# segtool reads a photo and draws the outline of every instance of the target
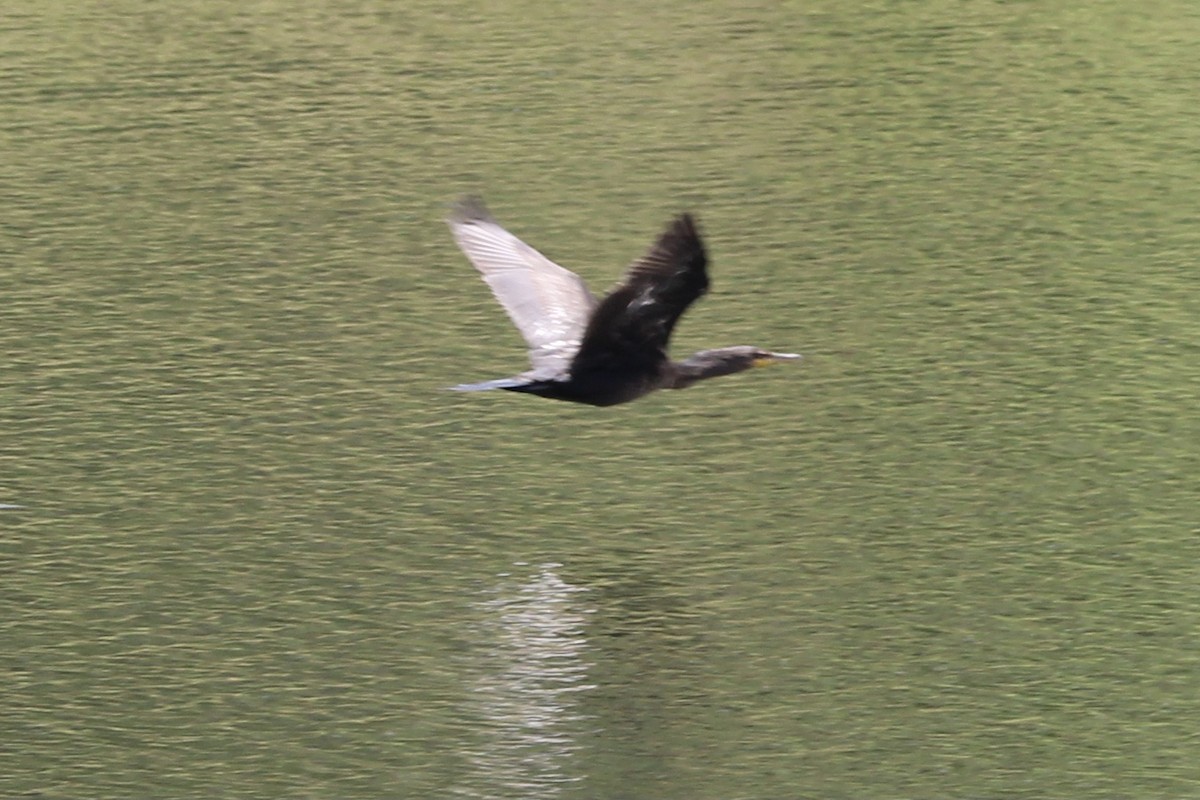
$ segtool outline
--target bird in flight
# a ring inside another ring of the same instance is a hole
[[[668,341],[679,317],[708,290],[707,259],[694,216],[684,213],[670,223],[647,254],[629,267],[621,283],[599,301],[576,274],[556,264],[500,226],[477,196],[459,200],[447,221],[457,243],[482,276],[527,343],[531,369],[517,376],[451,387],[459,391],[507,390],[598,406],[614,405],[635,400],[657,389],[683,389],[703,379],[736,373],[751,367],[801,359],[799,354],[777,353],[750,346],[735,346],[701,351],[680,362],[672,361],[667,354]]]

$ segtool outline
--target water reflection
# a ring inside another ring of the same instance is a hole
[[[578,711],[579,693],[594,687],[587,680],[585,624],[589,611],[580,594],[586,590],[567,583],[557,575],[558,563],[538,566],[534,575],[523,582],[508,576],[476,604],[480,619],[476,627],[478,650],[468,717],[477,722],[480,731],[468,753],[472,776],[460,792],[466,796],[542,798],[557,797],[567,785],[583,778],[575,758],[584,716]]]

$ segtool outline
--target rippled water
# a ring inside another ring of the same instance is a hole
[[[52,797],[890,798],[1189,796],[1200,778],[1197,501],[1200,497],[1200,312],[1193,260],[1200,238],[1198,15],[1187,2],[1133,3],[641,4],[551,9],[543,4],[123,3],[12,4],[0,29],[5,113],[0,120],[0,344],[0,558],[5,567],[0,795]],[[801,366],[756,372],[606,410],[503,394],[459,396],[441,388],[523,369],[522,344],[440,222],[447,202],[466,191],[485,193],[500,220],[603,291],[678,209],[698,212],[712,251],[714,290],[679,326],[676,352],[742,342],[806,354]]]

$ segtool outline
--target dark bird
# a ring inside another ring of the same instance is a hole
[[[629,402],[660,388],[683,389],[703,379],[740,372],[754,366],[801,359],[797,354],[771,352],[747,345],[699,351],[682,362],[671,361],[666,350],[674,326],[685,310],[708,290],[707,257],[693,216],[685,213],[673,220],[648,253],[629,267],[623,281],[598,302],[578,276],[556,264],[505,230],[494,220],[479,197],[461,199],[447,220],[457,243],[483,277],[528,344],[532,369],[517,376],[451,387],[462,392],[498,389],[529,393],[548,398],[604,406]]]

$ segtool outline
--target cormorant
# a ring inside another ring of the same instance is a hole
[[[660,388],[683,389],[702,379],[736,373],[754,366],[800,359],[801,355],[771,352],[750,346],[735,346],[697,352],[683,362],[671,362],[666,351],[672,328],[687,308],[707,291],[706,254],[693,216],[685,212],[674,219],[647,254],[629,267],[622,282],[599,302],[576,274],[557,265],[498,225],[479,197],[466,197],[457,203],[447,221],[460,248],[484,278],[528,344],[532,369],[517,376],[451,387],[462,392],[498,389],[529,393],[548,398],[604,406],[629,402]]]

